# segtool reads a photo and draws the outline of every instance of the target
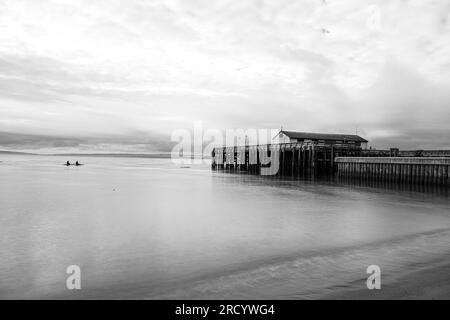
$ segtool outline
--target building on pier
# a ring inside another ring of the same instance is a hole
[[[338,134],[316,133],[301,132],[280,130],[280,132],[272,139],[276,143],[302,143],[316,145],[342,146],[346,146],[364,149],[367,149],[367,140],[357,135],[345,134]]]

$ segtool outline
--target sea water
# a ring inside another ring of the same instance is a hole
[[[450,259],[450,202],[447,192],[417,192],[358,186],[334,182],[270,179],[255,176],[213,172],[208,164],[187,167],[174,164],[168,159],[101,157],[2,155],[0,165],[0,299],[21,298],[29,299],[70,298],[176,299],[181,298],[288,299],[317,298],[342,290],[366,287],[367,267],[374,264],[380,266],[383,281],[387,282],[423,266]],[[80,266],[81,290],[67,290],[68,266]],[[82,162],[84,166],[63,166],[66,160]]]

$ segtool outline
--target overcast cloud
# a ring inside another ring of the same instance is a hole
[[[449,0],[371,1],[352,0],[278,1],[237,1],[191,0],[187,1],[73,0],[46,1],[0,0],[0,136],[0,149],[53,148],[63,150],[103,150],[106,144],[113,151],[166,151],[170,145],[170,133],[177,128],[192,128],[194,120],[202,120],[205,128],[279,128],[303,131],[354,133],[356,129],[376,147],[427,148],[450,148],[450,4]]]

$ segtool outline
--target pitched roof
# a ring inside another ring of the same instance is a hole
[[[300,132],[290,131],[286,131],[282,130],[281,132],[290,138],[302,140],[308,139],[309,140],[344,140],[362,142],[368,142],[367,140],[357,135],[345,134],[336,134],[316,133]]]

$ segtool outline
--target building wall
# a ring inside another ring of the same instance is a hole
[[[293,143],[297,142],[297,139],[290,139],[289,137],[282,133],[281,133],[274,139],[274,143]]]
[[[308,140],[310,139],[298,141],[298,139],[290,138],[286,135],[282,133],[280,133],[273,139],[273,143],[291,143],[304,142],[305,144],[326,145],[351,145],[356,147],[360,147],[360,145],[362,149],[367,149],[367,143],[362,143],[358,141],[347,141],[323,140]]]

